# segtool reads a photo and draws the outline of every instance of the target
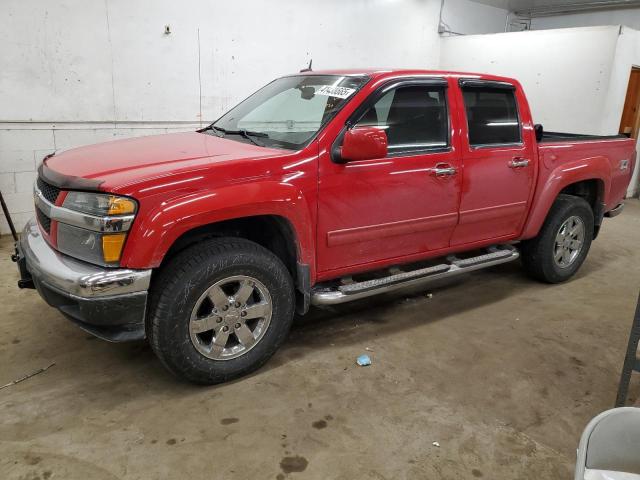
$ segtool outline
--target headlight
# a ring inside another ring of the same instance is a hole
[[[68,192],[66,197],[63,203],[63,207],[73,210],[97,216],[122,215],[135,214],[137,206],[135,201],[131,199],[107,194],[100,194],[84,192]]]
[[[68,192],[61,209],[55,216],[58,221],[57,232],[57,246],[59,251],[74,257],[88,262],[105,266],[118,266],[128,231],[137,210],[137,203],[132,199],[113,195],[85,192]]]

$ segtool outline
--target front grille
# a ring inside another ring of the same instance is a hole
[[[44,181],[38,177],[37,180],[37,186],[40,191],[45,199],[54,204],[56,201],[60,192],[60,189]]]
[[[51,226],[51,220],[40,208],[36,208],[36,212],[37,218],[39,223],[43,229],[47,234],[50,234]]]

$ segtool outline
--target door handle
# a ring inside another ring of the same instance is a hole
[[[528,166],[530,162],[529,159],[527,159],[519,157],[514,157],[510,162],[509,160],[508,166],[511,168],[523,168]]]
[[[457,169],[449,164],[443,163],[438,163],[434,168],[430,169],[430,174],[437,177],[451,176],[457,174]]]

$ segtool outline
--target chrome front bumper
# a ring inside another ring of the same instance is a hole
[[[42,297],[51,305],[57,308],[84,329],[102,338],[113,341],[120,341],[144,338],[144,322],[147,295],[152,270],[112,269],[99,267],[72,258],[53,249],[42,236],[36,222],[32,220],[27,223],[16,246],[16,257],[22,277],[19,286],[29,285],[30,279]]]

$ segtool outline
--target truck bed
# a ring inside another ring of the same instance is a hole
[[[540,167],[538,184],[545,185],[561,170],[579,172],[583,167],[584,160],[588,158],[593,166],[595,161],[601,166],[603,178],[610,178],[610,183],[604,192],[605,211],[611,210],[623,201],[630,178],[633,171],[635,160],[635,140],[622,135],[600,136],[550,132],[545,132],[542,141],[538,142],[538,148],[540,159]]]

